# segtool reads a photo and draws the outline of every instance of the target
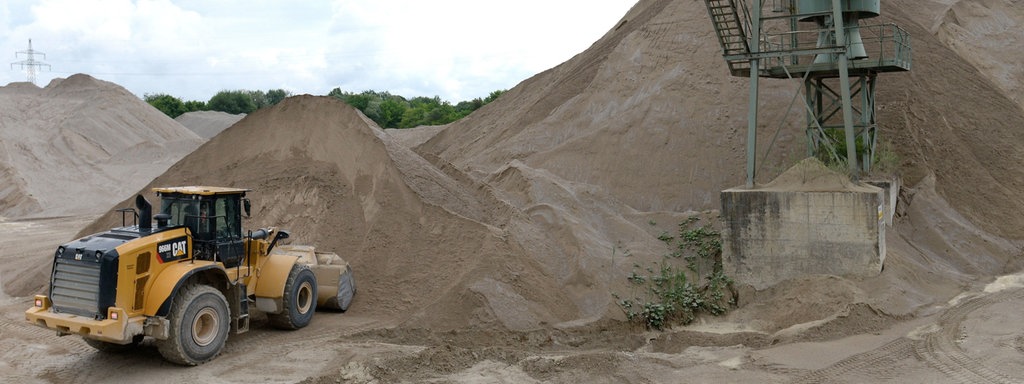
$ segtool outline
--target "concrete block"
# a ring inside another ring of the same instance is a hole
[[[865,277],[877,275],[881,271],[885,257],[885,219],[887,211],[883,189],[863,183],[851,183],[848,178],[833,173],[816,161],[806,161],[767,185],[753,189],[733,188],[721,192],[723,228],[723,270],[736,281],[763,289],[788,279],[813,274]]]

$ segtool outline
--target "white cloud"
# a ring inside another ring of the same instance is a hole
[[[508,89],[526,78],[560,63],[587,48],[617,22],[636,0],[584,0],[493,2],[461,0],[412,1],[386,0],[356,2],[348,0],[296,2],[230,0],[213,2],[198,0],[44,0],[36,2],[13,0],[0,10],[0,53],[9,52],[10,62],[17,61],[12,52],[24,49],[28,38],[32,38],[36,49],[46,53],[54,72],[40,72],[38,84],[45,85],[50,79],[82,72],[120,84],[135,93],[167,93],[187,99],[205,100],[222,89],[262,89],[285,88],[296,93],[324,94],[335,87],[354,92],[371,89],[409,96],[438,96],[453,102],[485,96],[495,89]],[[0,72],[0,83],[25,80],[21,72],[13,70]]]

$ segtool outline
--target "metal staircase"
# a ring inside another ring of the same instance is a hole
[[[744,27],[744,22],[740,17],[737,2],[742,0],[705,0],[707,8],[729,69],[733,76],[748,76],[750,72],[750,60],[746,55],[750,54],[749,42]]]

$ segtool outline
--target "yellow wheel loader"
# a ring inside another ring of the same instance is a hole
[[[166,360],[183,365],[197,365],[211,360],[221,352],[230,333],[243,333],[249,330],[250,311],[254,308],[266,313],[272,326],[287,329],[299,329],[309,324],[317,307],[348,310],[356,290],[351,267],[336,254],[316,251],[313,247],[277,245],[280,240],[288,238],[288,232],[271,227],[243,233],[242,214],[249,215],[250,203],[245,196],[248,189],[192,186],[154,189],[161,202],[160,212],[153,216],[151,204],[140,194],[135,200],[135,208],[121,209],[122,226],[59,246],[55,252],[48,294],[36,296],[32,307],[25,312],[26,321],[56,331],[58,336],[81,335],[88,344],[102,351],[118,351],[132,348],[148,337],[154,339],[160,353]]]

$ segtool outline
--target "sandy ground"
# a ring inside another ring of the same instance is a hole
[[[819,324],[799,324],[776,334],[747,331],[739,323],[709,322],[662,332],[646,332],[614,322],[582,327],[521,332],[487,330],[435,331],[398,326],[394,317],[372,316],[365,296],[359,296],[346,314],[320,310],[309,327],[296,331],[274,331],[258,316],[250,333],[231,336],[221,357],[200,367],[185,368],[164,362],[153,345],[145,344],[132,354],[108,354],[95,351],[76,336],[59,337],[24,322],[22,311],[31,305],[29,296],[0,296],[0,374],[5,382],[40,383],[94,382],[127,383],[159,377],[162,382],[229,383],[256,382],[279,383],[337,383],[431,382],[446,383],[570,383],[767,382],[771,383],[870,382],[998,383],[1024,381],[1024,365],[1021,361],[1024,330],[1017,320],[1024,315],[1024,275],[1010,275],[973,288],[945,303],[922,309],[921,316],[903,320],[888,318],[870,331],[838,338],[813,332]],[[50,245],[65,241],[92,216],[0,222],[5,237],[0,238],[0,261],[5,279],[30,265],[48,261]],[[875,317],[855,310],[831,322],[839,324],[859,316]],[[802,333],[811,340],[796,341]]]

